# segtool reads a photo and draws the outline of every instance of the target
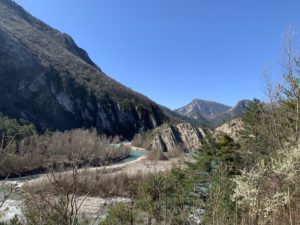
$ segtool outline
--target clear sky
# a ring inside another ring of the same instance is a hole
[[[198,98],[217,101],[233,106],[238,100],[247,98],[262,97],[263,88],[261,75],[263,68],[267,65],[277,71],[282,49],[281,36],[290,24],[298,27],[300,23],[300,0],[295,0],[15,0],[32,14],[55,28],[72,36],[78,45],[86,50],[92,59],[108,75],[129,87],[144,94],[158,103],[174,109],[189,103],[193,98]]]

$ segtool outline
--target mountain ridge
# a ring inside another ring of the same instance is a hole
[[[16,3],[10,0],[0,0],[0,7],[0,101],[0,111],[9,117],[22,118],[32,122],[41,130],[64,130],[82,127],[85,128],[96,127],[99,133],[105,133],[109,135],[120,135],[131,139],[136,133],[155,128],[170,119],[155,102],[123,85],[108,76],[92,61],[84,50],[78,47],[70,36],[60,32],[32,16]]]
[[[229,121],[239,117],[247,111],[247,106],[250,101],[248,100],[243,100],[239,101],[236,105],[232,107],[213,101],[198,99],[194,99],[191,103],[187,104],[187,105],[175,110],[175,112],[181,115],[201,121],[205,119],[208,126],[211,127],[217,127]]]
[[[189,117],[193,117],[197,119],[198,116],[205,116],[203,117],[214,115],[218,113],[224,112],[230,109],[232,107],[213,101],[198,99],[193,99],[192,102],[185,106],[175,110],[175,112],[177,112],[181,114],[182,115],[188,115]]]

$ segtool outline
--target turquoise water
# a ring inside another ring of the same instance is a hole
[[[131,150],[129,156],[125,159],[115,163],[113,164],[121,164],[132,161],[136,160],[141,157],[144,156],[147,152],[148,151],[135,150]]]
[[[140,150],[132,146],[127,146],[131,149],[128,157],[124,159],[117,162],[113,163],[113,165],[117,165],[136,160],[141,157],[145,155],[146,155],[147,151],[143,150]],[[110,144],[113,146],[117,148],[119,148],[124,144]]]

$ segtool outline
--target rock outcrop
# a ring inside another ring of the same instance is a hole
[[[54,29],[32,16],[11,0],[0,0],[0,112],[11,117],[22,118],[34,123],[39,129],[64,130],[75,128],[82,128],[96,127],[99,132],[111,135],[121,135],[127,138],[132,138],[135,133],[142,132],[156,127],[169,120],[161,108],[146,97],[133,91],[117,82],[106,75],[93,63],[86,52],[75,44],[71,37]]]
[[[194,127],[188,123],[180,123],[175,125],[169,125],[165,124],[160,127],[156,128],[153,132],[152,139],[149,148],[152,149],[157,149],[161,150],[165,152],[181,151],[186,152],[191,152],[196,150],[200,147],[205,136],[205,134],[203,130],[199,128]]]
[[[233,139],[237,140],[238,138],[238,133],[243,127],[243,121],[242,123],[241,119],[235,119],[231,121],[226,123],[219,127],[214,130],[214,133],[217,135],[222,134],[226,134],[233,138]]]

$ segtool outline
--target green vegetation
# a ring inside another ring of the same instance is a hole
[[[2,144],[6,145],[8,142],[14,139],[15,139],[19,140],[23,138],[28,137],[37,133],[37,131],[34,125],[33,124],[21,119],[22,120],[12,119],[7,117],[0,113],[0,134],[2,138],[2,141],[6,142]],[[1,146],[4,147],[6,146]]]
[[[204,201],[204,207],[205,213],[202,219],[204,224],[232,224],[232,220],[230,218],[230,214],[235,211],[230,200],[230,191],[232,190],[233,186],[231,178],[238,174],[243,163],[240,154],[240,148],[239,144],[235,143],[234,140],[227,135],[222,135],[218,137],[215,137],[208,135],[205,142],[196,154],[194,163],[190,165],[191,169],[199,175],[193,179],[197,179],[198,183],[202,185],[202,194]]]
[[[198,208],[201,200],[194,197],[197,196],[197,185],[190,176],[187,171],[179,168],[174,168],[170,173],[151,175],[141,187],[129,204],[123,204],[112,207],[105,221],[102,222],[101,225],[113,225],[150,224],[164,224],[181,225],[194,224],[190,214]]]
[[[233,191],[233,183],[231,178],[238,174],[239,167],[242,163],[239,155],[240,146],[236,143],[228,135],[223,135],[217,138],[212,136],[208,136],[204,144],[195,155],[193,162],[182,168],[174,168],[170,173],[151,175],[133,196],[131,203],[119,205],[112,207],[108,216],[100,225],[137,224],[151,224],[156,225],[171,224],[176,225],[199,224],[200,217],[207,224],[211,224],[212,221],[220,221],[220,216],[227,220],[227,224],[231,224],[228,215],[234,211],[234,205],[231,201],[229,189]],[[205,215],[201,215],[203,210],[206,211]]]

